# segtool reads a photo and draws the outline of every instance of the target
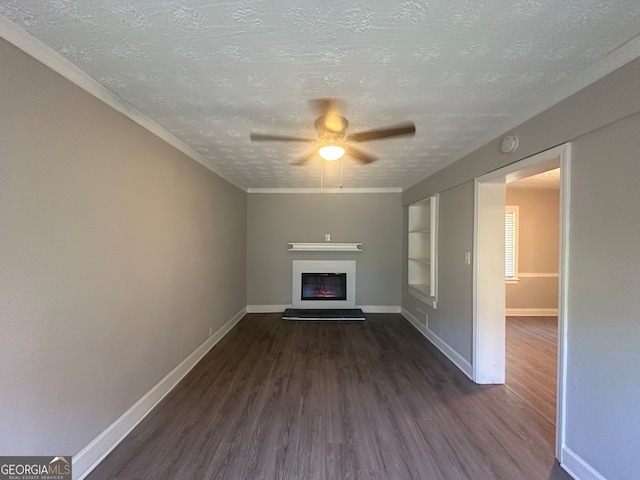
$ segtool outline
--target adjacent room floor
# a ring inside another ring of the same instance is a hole
[[[367,314],[367,321],[283,321],[280,314],[248,314],[89,476],[88,480],[139,479],[326,479],[533,480],[570,480],[554,459],[554,426],[506,386],[477,386],[456,368],[399,314]]]
[[[556,425],[557,356],[557,343],[558,321],[557,317],[506,317],[506,386],[532,408],[553,425]]]

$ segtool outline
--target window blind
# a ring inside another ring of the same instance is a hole
[[[505,214],[505,277],[508,279],[516,278],[517,274],[517,211],[508,208]]]

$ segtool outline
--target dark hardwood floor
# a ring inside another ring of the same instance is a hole
[[[556,422],[557,354],[557,317],[506,317],[506,386],[554,426]]]
[[[283,321],[278,314],[248,314],[89,476],[87,480],[140,479],[271,479],[294,480],[373,479],[567,480],[571,478],[554,461],[554,426],[505,386],[477,386],[460,372],[399,314],[367,314],[367,321],[341,322],[313,321],[305,322]]]

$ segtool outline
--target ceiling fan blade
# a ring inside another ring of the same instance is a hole
[[[375,140],[385,138],[401,136],[407,136],[414,135],[416,130],[414,122],[408,122],[396,126],[356,133],[347,136],[346,140],[350,142],[362,142]]]
[[[251,141],[281,141],[304,142],[314,142],[317,140],[311,139],[298,137],[275,135],[267,134],[251,133],[250,136]]]
[[[367,153],[352,146],[347,146],[345,149],[345,153],[353,158],[357,161],[362,164],[368,164],[373,162],[378,159]]]
[[[314,157],[317,152],[316,148],[308,153],[304,156],[292,162],[291,161],[291,165],[300,166],[304,165],[307,162],[312,158]]]

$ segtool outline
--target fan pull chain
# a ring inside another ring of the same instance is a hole
[[[324,166],[324,159],[322,159],[321,164],[321,190],[323,193],[324,189],[324,180],[323,176]]]
[[[339,188],[342,188],[343,186],[343,157],[341,157],[340,160],[340,183]]]

